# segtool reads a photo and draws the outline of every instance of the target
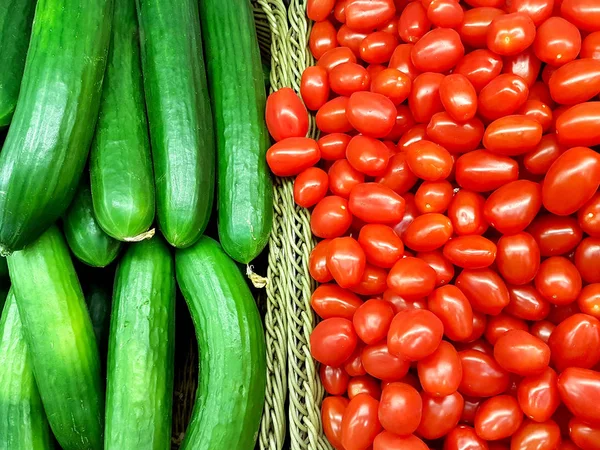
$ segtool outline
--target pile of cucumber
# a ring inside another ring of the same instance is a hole
[[[270,140],[264,121],[265,83],[249,0],[3,0],[0,4],[0,394],[0,450],[30,450],[60,448],[67,450],[121,450],[170,449],[173,394],[177,290],[181,291],[194,324],[200,357],[198,386],[193,413],[181,448],[199,450],[253,450],[263,408],[266,378],[265,345],[260,314],[240,266],[252,262],[268,244],[272,220],[272,185],[265,157]],[[97,268],[103,276],[84,277],[78,268],[85,265]],[[219,242],[203,234],[215,223]]]

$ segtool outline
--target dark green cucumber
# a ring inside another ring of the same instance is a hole
[[[111,263],[117,256],[121,248],[122,243],[108,235],[99,225],[94,214],[90,189],[86,182],[81,182],[76,195],[63,218],[63,228],[66,240],[73,254],[81,261],[93,267],[104,267]]]
[[[0,319],[0,450],[44,450],[53,448],[52,436],[35,380],[30,356],[25,338],[14,295],[10,292]]]
[[[27,52],[36,0],[3,0],[0,10],[0,69],[0,115],[0,128],[8,126],[11,120],[16,105]]]
[[[171,424],[174,366],[175,288],[175,271],[173,259],[169,249],[161,237],[156,237],[150,240],[132,244],[120,261],[115,278],[111,319],[107,371],[107,390],[105,450],[144,449],[171,449]]]
[[[143,73],[155,176],[158,224],[167,241],[175,247],[184,248],[194,243],[206,228],[212,208],[213,196],[215,152],[211,111],[204,65],[197,0],[136,0],[139,23]]]
[[[263,72],[250,2],[234,0],[204,0],[200,2],[203,37],[206,51],[207,69],[216,134],[218,170],[217,174],[218,226],[219,239],[225,251],[236,261],[247,264],[257,256],[266,246],[271,232],[273,205],[272,195],[273,187],[266,159],[266,152],[270,144],[268,131],[264,120],[266,98]]]
[[[193,247],[176,251],[176,265],[177,281],[188,305],[196,332],[200,356],[198,388],[191,420],[181,449],[210,450],[254,449],[264,402],[266,373],[265,344],[261,320],[256,304],[241,272],[216,241],[203,236]]]
[[[41,398],[53,433],[64,450],[103,449],[103,436],[104,398],[102,386],[99,354],[90,317],[87,311],[83,294],[65,240],[57,227],[53,225],[39,238],[23,250],[12,254],[8,259],[10,274],[20,316],[23,323],[34,372]]]
[[[108,337],[108,333],[110,322],[111,300],[111,292],[102,286],[96,283],[92,283],[87,288],[84,294],[87,307],[93,327],[95,337],[100,351],[101,357],[105,354],[105,350]]]
[[[110,33],[112,14],[112,0],[38,0],[26,62],[16,109],[0,157],[0,253],[7,254],[20,249],[37,238],[64,213],[71,201],[84,168],[97,116]]]
[[[91,186],[94,209],[99,225],[111,236],[122,241],[133,241],[145,238],[155,216],[155,192],[142,80],[137,19],[134,0],[115,0],[115,7],[111,41],[96,132],[92,145],[90,159]]]

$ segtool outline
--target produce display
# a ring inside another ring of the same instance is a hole
[[[311,209],[310,227],[317,242],[307,266],[318,284],[310,303],[319,320],[310,337],[310,353],[320,364],[320,379],[327,394],[321,409],[323,433],[336,450],[477,449],[545,450],[558,449],[600,450],[600,153],[600,4],[590,0],[416,0],[307,0],[306,11],[312,22],[308,43],[316,64],[304,70],[298,93],[282,87],[267,99],[266,122],[274,143],[267,152],[268,166],[277,177],[294,177],[294,198],[298,206]],[[310,110],[321,136],[309,139]]]

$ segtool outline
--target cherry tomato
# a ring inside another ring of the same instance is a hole
[[[522,320],[503,313],[490,317],[487,322],[485,332],[485,338],[490,344],[495,345],[499,338],[509,331],[514,330],[528,331],[528,327],[526,322]]]
[[[454,341],[465,341],[473,332],[473,313],[471,305],[460,289],[453,285],[447,285],[439,288],[432,292],[428,298],[427,308],[441,320],[444,328],[444,334],[450,339]]]
[[[582,231],[573,217],[562,217],[549,214],[538,216],[531,224],[527,230],[534,238],[537,242],[539,247],[541,256],[558,256],[570,252],[578,245],[582,238]]]
[[[489,120],[495,120],[514,113],[526,102],[529,92],[528,86],[525,81],[521,77],[509,73],[505,73],[492,80],[480,91],[478,101],[478,110],[481,115]]]
[[[387,281],[388,287],[398,294],[408,299],[422,298],[428,295],[435,288],[436,273],[427,263],[417,258],[411,257],[407,257],[397,261],[390,271]]]
[[[569,367],[577,367],[589,369],[595,366],[600,360],[600,321],[594,317],[589,315],[580,313],[567,318],[556,327],[549,339],[548,344],[552,352],[552,360],[558,371],[562,371]]]
[[[394,311],[390,304],[386,301],[375,299],[371,299],[362,304],[356,311],[353,318],[353,323],[356,333],[361,340],[368,345],[373,344],[385,338],[387,334],[389,326],[394,316]]]
[[[446,180],[441,181],[424,181],[419,187],[415,195],[415,203],[420,213],[444,213],[452,200],[454,194],[452,185]]]
[[[377,344],[369,345],[364,348],[361,355],[361,359],[365,369],[369,375],[382,380],[394,381],[402,378],[407,374],[410,367],[410,362],[400,357],[391,354],[384,340]]]
[[[387,68],[378,73],[377,76],[373,78],[370,88],[371,92],[382,94],[387,97],[396,105],[398,105],[407,99],[410,92],[412,83],[409,76],[397,69],[393,68]]]
[[[557,383],[558,379],[556,372],[550,368],[546,368],[541,373],[525,377],[520,381],[517,393],[517,397],[520,407],[526,416],[537,422],[544,422],[550,419],[560,404],[560,400]]]
[[[346,148],[351,139],[349,135],[341,133],[334,133],[323,136],[317,141],[321,152],[322,159],[327,160],[336,160],[345,158]]]
[[[461,6],[456,2],[452,0],[433,0],[430,4],[427,10],[427,17],[432,24],[440,28],[457,28],[462,24],[464,17],[464,12]]]
[[[596,283],[587,285],[583,288],[577,300],[577,303],[581,312],[592,316],[596,318],[596,319],[600,318],[600,283]]]
[[[452,74],[445,77],[440,85],[439,92],[441,101],[446,111],[454,119],[458,121],[467,121],[474,117],[477,110],[477,93],[468,78],[460,74]]]
[[[543,321],[534,322],[530,328],[530,332],[535,336],[547,343],[555,327],[555,326],[552,322],[545,320],[541,320]]]
[[[352,322],[346,319],[336,317],[325,319],[316,326],[311,334],[310,339],[311,353],[314,359],[326,365],[334,367],[339,367],[353,352],[357,344],[358,339],[353,327]]]
[[[335,4],[335,0],[308,0],[306,13],[308,18],[316,22],[326,19],[332,10]]]
[[[335,280],[342,288],[348,288],[354,286],[359,283],[363,275],[365,269],[366,259],[365,254],[358,242],[354,238],[348,237],[340,237],[332,240],[329,244],[327,250],[327,267]]]
[[[361,375],[359,376],[355,376],[351,378],[348,384],[348,397],[350,400],[356,396],[361,394],[365,394],[369,395],[375,399],[379,401],[381,394],[380,381],[368,375]]]
[[[318,60],[327,51],[337,47],[337,37],[336,39],[337,32],[332,23],[328,20],[323,20],[314,24],[311,30],[309,38],[309,47],[313,56]]]
[[[526,420],[515,434],[511,438],[511,450],[550,450],[557,449],[561,441],[561,435],[559,426],[555,422],[551,420],[541,423],[534,422],[530,420]]]
[[[371,92],[356,92],[351,95],[347,105],[346,114],[348,120],[356,130],[370,137],[380,138],[385,136],[390,133],[395,123],[396,113],[396,108],[392,101],[383,95]]]
[[[547,320],[551,322],[555,325],[557,325],[568,318],[576,314],[580,313],[576,302],[572,302],[572,303],[564,305],[552,305]]]
[[[389,289],[383,293],[383,299],[391,304],[396,314],[401,311],[409,309],[425,309],[427,305],[425,299],[420,298],[408,300]]]
[[[497,249],[495,244],[488,239],[478,235],[469,235],[467,236],[460,236],[452,239],[445,244],[443,251],[444,256],[455,265],[468,269],[476,269],[488,267],[493,263],[496,257],[496,253]]]
[[[592,426],[586,423],[586,422],[574,417],[569,421],[569,434],[573,442],[580,448],[584,450],[596,450],[600,448],[600,426]]]
[[[311,305],[314,311],[323,319],[334,317],[339,317],[351,320],[355,312],[363,303],[356,295],[351,292],[340,287],[335,284],[322,284],[314,291],[311,297]]]
[[[418,362],[417,366],[420,382],[425,392],[435,397],[444,397],[452,394],[456,392],[462,378],[462,366],[456,350],[453,345],[443,340],[432,354]]]
[[[554,103],[551,97],[548,86],[544,81],[538,80],[531,86],[529,90],[530,94],[529,95],[528,100],[538,100],[550,107],[554,107]],[[557,112],[554,112],[555,117]]]
[[[399,35],[402,40],[407,43],[415,43],[425,35],[431,28],[431,23],[427,17],[427,13],[421,2],[411,2],[403,9],[398,22]]]
[[[520,330],[509,330],[498,339],[494,346],[494,357],[501,367],[508,371],[522,376],[526,376],[538,374],[542,372],[547,368],[550,361],[550,348],[543,341],[526,331]]]
[[[311,110],[317,110],[323,106],[327,102],[329,95],[329,84],[326,70],[323,67],[313,66],[305,69],[302,75],[300,89],[300,93],[306,107]]]
[[[492,152],[510,156],[520,155],[535,149],[541,140],[543,131],[542,125],[537,121],[522,115],[508,115],[495,120],[486,128],[483,138],[483,144],[485,148]]]
[[[594,32],[587,35],[583,40],[581,50],[579,57],[583,59],[584,58],[592,58],[596,60],[600,60],[600,32]]]
[[[345,7],[345,22],[349,27],[358,31],[368,31],[374,29],[388,21],[395,13],[395,6],[393,0],[347,0]]]
[[[437,28],[428,32],[420,39],[416,43],[411,54],[412,61],[416,69],[422,71],[441,72],[445,72],[453,68],[464,55],[465,51],[459,35],[456,31],[450,28]]]
[[[579,225],[584,232],[593,237],[600,237],[600,193],[596,193],[590,200],[579,209],[577,216]]]
[[[452,153],[466,153],[476,149],[480,143],[484,133],[483,123],[476,117],[466,121],[458,121],[454,119],[446,112],[438,112],[433,115],[430,120],[426,130],[427,138],[445,148]]]
[[[550,17],[538,27],[537,33],[533,47],[536,55],[540,60],[550,65],[557,67],[567,63],[575,59],[579,53],[581,46],[581,36],[579,31],[576,26],[561,17]]]
[[[507,306],[510,300],[508,290],[504,282],[496,272],[488,268],[483,269],[466,269],[461,272],[456,279],[455,284],[465,295],[471,304],[474,310],[481,312],[485,314],[496,315],[500,313],[505,306]]]
[[[329,73],[332,69],[341,64],[350,62],[352,63],[356,63],[357,59],[355,55],[350,48],[346,47],[336,47],[325,52],[317,62],[317,66],[322,67]]]
[[[353,128],[346,116],[346,112],[348,105],[348,97],[336,97],[323,105],[318,111],[315,118],[317,127],[324,133],[345,133],[353,130]]]
[[[474,48],[483,48],[487,46],[486,36],[491,23],[497,17],[504,15],[506,13],[499,8],[487,6],[480,6],[469,10],[464,13],[464,18],[462,23],[458,30],[463,41],[467,45]]]
[[[591,146],[600,145],[600,102],[587,102],[570,107],[556,119],[556,132],[560,143],[568,147],[583,146]],[[586,178],[582,176],[581,179]]]
[[[388,62],[398,43],[395,35],[382,31],[375,31],[364,38],[360,45],[360,56],[363,61],[372,64],[380,64]]]
[[[516,399],[509,395],[500,395],[489,399],[481,404],[475,416],[474,424],[477,435],[483,439],[488,440],[496,440],[511,437],[519,428],[523,420],[523,414]]]
[[[512,13],[518,12],[528,14],[536,26],[537,27],[552,15],[554,4],[554,0],[513,0],[507,4],[507,12]]]
[[[471,425],[473,424],[475,415],[478,408],[483,399],[477,398],[467,397],[463,397],[464,403],[463,410],[461,416],[460,421]]]
[[[394,126],[389,134],[385,138],[389,145],[393,146],[392,150],[395,152],[397,151],[396,145],[392,142],[388,141],[398,141],[402,136],[405,132],[415,125],[415,121],[413,117],[409,107],[406,105],[397,105],[396,110],[396,117]],[[387,96],[392,94],[391,92],[383,95]]]
[[[502,72],[503,66],[503,61],[499,56],[486,49],[477,49],[465,55],[457,64],[453,73],[465,75],[478,93],[491,81],[497,77]],[[485,46],[485,33],[488,28],[483,28],[484,33],[483,36],[484,41],[482,46]],[[502,15],[502,11],[494,8],[484,8],[500,12]],[[464,36],[461,30],[461,35],[464,41]],[[474,11],[478,8],[476,8],[469,11]],[[469,12],[465,13],[465,17]]]
[[[325,391],[331,395],[342,395],[346,393],[349,377],[345,370],[342,368],[335,368],[321,364],[320,371],[320,379]]]
[[[454,233],[460,236],[464,235],[481,234],[488,228],[483,213],[483,209],[485,200],[480,194],[464,189],[460,189],[454,196],[450,204],[448,211],[448,216],[453,224]]]
[[[379,140],[367,136],[357,135],[352,138],[346,149],[346,157],[351,166],[358,171],[368,176],[378,176],[383,174],[388,164],[389,159],[391,155],[389,149]]]
[[[428,123],[435,113],[443,111],[443,107],[439,93],[439,88],[445,76],[440,73],[426,72],[419,75],[413,80],[412,89],[408,99],[409,107],[416,122],[421,123]]]
[[[378,297],[386,290],[387,286],[386,280],[388,275],[387,270],[367,263],[362,277],[359,283],[352,287],[352,291],[360,295],[371,297]]]
[[[395,263],[404,254],[404,246],[401,240],[391,227],[377,224],[368,224],[363,226],[359,234],[358,241],[365,253],[368,262],[377,266],[387,268],[391,268]]]
[[[430,355],[436,350],[440,343],[443,335],[443,323],[430,311],[419,309],[400,311],[393,319],[388,332],[388,346],[390,353],[399,357],[412,361],[418,361]]]
[[[574,259],[575,264],[584,281],[590,283],[595,283],[600,282],[600,238],[590,238],[583,239],[577,248]]]
[[[323,424],[323,430],[328,440],[334,447],[337,450],[343,449],[341,441],[342,431],[342,418],[349,402],[346,398],[338,396],[332,396],[324,399],[321,408],[321,416]]]
[[[549,211],[559,215],[568,215],[574,213],[586,203],[596,192],[600,183],[600,157],[597,153],[586,147],[574,147],[565,152],[553,163],[545,177],[543,191],[543,197],[544,205]],[[568,184],[569,192],[563,192]]]
[[[349,197],[351,191],[355,186],[364,182],[364,175],[353,167],[346,159],[340,159],[333,163],[328,172],[328,179],[329,188],[334,195],[345,198]]]
[[[364,183],[354,187],[350,193],[349,202],[349,210],[353,215],[367,223],[396,223],[404,216],[405,200],[385,185],[378,183]]]
[[[500,238],[498,242],[498,252],[496,260],[498,269],[506,282],[517,285],[522,285],[531,282],[534,278],[538,270],[540,263],[540,253],[538,245],[536,241],[529,233],[523,232],[519,232],[513,235],[505,235]]]
[[[550,311],[550,303],[544,299],[531,283],[519,286],[508,286],[510,297],[510,302],[503,311],[514,317],[525,320],[534,321],[544,320],[548,315]]]
[[[508,183],[518,179],[518,165],[516,161],[509,157],[495,154],[484,150],[476,150],[460,156],[457,160],[455,166],[455,175],[457,183],[463,188],[478,192],[486,192],[494,190]]]
[[[600,425],[600,410],[597,403],[600,396],[600,372],[592,370],[572,367],[564,370],[558,378],[558,389],[562,400],[569,410],[580,419],[585,421],[593,425]]]
[[[400,436],[385,430],[376,437],[373,443],[373,450],[392,450],[396,449],[417,450],[428,450],[429,448],[423,441],[416,436],[412,435]]]
[[[584,102],[589,100],[600,93],[600,61],[589,58],[572,61],[558,68],[550,78],[549,84],[550,92],[554,101],[561,104],[568,105],[572,105]]]
[[[491,356],[476,350],[465,350],[458,353],[460,358],[463,371],[463,376],[458,390],[463,394],[475,397],[490,397],[498,395],[506,391],[509,385],[510,379],[508,373],[503,370]]]
[[[294,181],[294,201],[300,206],[307,208],[313,206],[325,197],[328,189],[328,176],[323,170],[315,167],[310,167],[299,174]]]
[[[525,154],[523,161],[525,167],[531,174],[542,175],[546,173],[556,159],[563,153],[565,149],[559,145],[558,140],[555,134],[543,135],[536,148]],[[530,99],[526,104],[532,101]]]
[[[581,291],[582,283],[581,277],[574,264],[564,257],[554,256],[542,261],[535,279],[535,285],[537,289],[550,303],[558,305],[565,305],[574,302]]]
[[[400,435],[407,435],[413,433],[419,425],[422,415],[422,401],[421,397],[415,388],[407,384],[398,382],[389,384],[383,389],[379,409],[378,417],[384,429],[392,433]]]
[[[405,200],[405,212],[402,218],[398,223],[393,226],[394,231],[402,238],[404,234],[409,225],[413,222],[414,218],[418,216],[419,212],[416,206],[415,200],[415,196],[411,193],[407,193],[402,196]],[[405,250],[405,256],[407,253]]]
[[[553,124],[553,115],[549,106],[537,100],[528,100],[519,109],[517,113],[535,121],[539,123],[542,127],[543,132],[548,131]]]
[[[478,311],[473,311],[473,319],[472,328],[473,330],[470,336],[463,341],[467,343],[472,343],[476,341],[482,337],[486,329],[487,320],[487,316],[485,314]],[[489,354],[491,355],[491,350]]]
[[[267,152],[267,162],[271,170],[275,175],[283,177],[298,175],[301,172],[317,163],[320,158],[320,150],[315,140],[309,138],[291,137],[282,140],[271,146]]]
[[[365,394],[359,394],[351,399],[344,413],[342,421],[342,445],[345,450],[367,450],[381,429],[381,425],[377,416],[377,412],[380,404],[381,403],[369,395]]]
[[[420,424],[416,431],[421,436],[426,439],[437,439],[444,436],[457,426],[461,416],[464,404],[464,400],[461,394],[456,392],[444,397],[433,396],[425,392],[421,392],[422,404],[422,416]]]
[[[371,80],[369,74],[365,68],[354,62],[346,62],[336,66],[329,71],[329,84],[332,91],[343,96],[349,96],[355,92],[364,91],[369,89]]]
[[[267,126],[272,137],[277,141],[281,141],[287,138],[304,138],[308,131],[308,114],[304,105],[296,93],[290,88],[284,87],[268,96],[265,113]]]
[[[353,30],[346,25],[342,25],[337,32],[337,40],[340,46],[350,48],[354,55],[358,56],[360,51],[360,47],[362,40],[369,34]]]
[[[526,180],[518,180],[507,184],[499,188],[489,196],[484,205],[484,215],[488,223],[502,233],[507,234],[517,233],[525,229],[535,217],[541,207],[542,199],[542,187],[537,183]]]
[[[376,179],[376,182],[380,183],[396,192],[398,194],[403,195],[415,185],[418,179],[409,168],[406,159],[406,155],[403,153],[397,153],[390,158],[386,169],[382,176]]]
[[[600,10],[597,5],[593,3],[589,4],[576,0],[564,0],[561,5],[561,15],[566,19],[577,27],[586,31],[593,32],[600,31]]]
[[[429,181],[438,181],[446,178],[451,174],[453,163],[453,159],[449,152],[444,148],[430,141],[422,140],[412,144],[407,148],[406,155],[406,160],[411,171],[419,178]]]
[[[325,283],[332,280],[333,278],[326,265],[328,247],[331,239],[325,239],[318,243],[311,252],[309,259],[309,272],[312,278],[321,283]]]
[[[473,428],[463,425],[459,425],[448,434],[444,442],[443,450],[488,450],[488,446],[485,440],[482,439],[478,436]]]
[[[414,81],[415,77],[420,73],[415,67],[412,61],[411,56],[412,50],[414,46],[413,44],[402,44],[397,46],[389,61],[388,68],[394,68],[406,74],[410,79]]]
[[[425,251],[432,251],[444,245],[449,240],[453,233],[452,226],[450,219],[442,214],[436,213],[428,213],[416,217],[406,230],[403,236],[404,244],[411,249],[418,252]]]
[[[311,229],[313,234],[318,237],[329,239],[343,235],[347,231],[351,224],[352,218],[347,200],[341,197],[335,196],[327,196],[316,204],[311,215]]]
[[[438,250],[439,251],[423,252],[419,252],[417,255],[418,258],[426,262],[429,266],[433,268],[436,273],[436,287],[439,287],[450,282],[454,276],[454,266],[443,256],[442,252]]]
[[[536,28],[534,23],[528,14],[517,12],[495,17],[490,24],[486,39],[488,49],[499,55],[508,56],[515,55],[524,51],[533,43],[536,35]]]

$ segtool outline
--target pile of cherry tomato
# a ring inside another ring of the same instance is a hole
[[[266,157],[273,174],[294,178],[295,203],[311,210],[311,229],[318,242],[309,259],[310,274],[319,283],[310,304],[321,319],[310,337],[311,354],[320,364],[320,376],[327,395],[322,404],[323,431],[337,450],[443,449],[448,450],[510,450],[600,449],[600,155],[594,149],[600,142],[600,0],[308,0],[307,14],[314,22],[308,43],[317,63],[303,72],[299,96],[286,87],[268,98],[265,117],[275,142]],[[315,112],[320,139],[305,138],[309,128],[307,109]]]

